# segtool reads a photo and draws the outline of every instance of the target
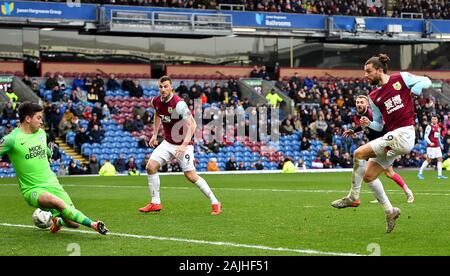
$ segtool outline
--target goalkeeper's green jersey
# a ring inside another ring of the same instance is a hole
[[[9,134],[0,140],[0,155],[7,154],[12,163],[18,179],[21,193],[24,194],[31,189],[39,187],[47,187],[60,186],[59,182],[56,176],[51,170],[48,159],[52,153],[47,146],[46,132],[41,129],[32,134],[25,134],[19,126]]]

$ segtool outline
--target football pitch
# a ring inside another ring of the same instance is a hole
[[[401,208],[402,213],[393,232],[386,235],[384,211],[378,204],[369,202],[375,198],[363,183],[360,207],[337,210],[331,207],[330,202],[347,194],[350,186],[351,173],[259,174],[233,175],[203,175],[222,204],[223,213],[219,216],[210,216],[210,204],[196,186],[187,182],[183,176],[161,176],[161,194],[163,209],[160,213],[144,214],[136,210],[149,202],[149,194],[146,176],[134,177],[69,177],[59,179],[77,208],[93,219],[102,219],[110,230],[110,235],[102,236],[85,227],[75,230],[65,228],[56,234],[34,227],[31,218],[34,208],[29,207],[22,198],[15,179],[0,179],[0,255],[111,255],[214,256],[367,255],[372,253],[384,255],[450,255],[450,180],[437,180],[436,171],[425,171],[425,180],[417,180],[417,171],[399,171],[415,194],[415,203],[409,205],[402,190],[394,182],[383,177],[381,179],[393,205]]]

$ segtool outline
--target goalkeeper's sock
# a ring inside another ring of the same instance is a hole
[[[67,224],[61,217],[58,217],[57,220],[57,226],[61,227],[62,226],[72,228],[78,228],[76,227],[75,227],[72,225]]]
[[[61,214],[62,214],[63,217],[67,219],[78,223],[86,226],[92,228],[92,220],[85,216],[84,214],[73,207],[69,206],[66,206],[66,208],[62,210]]]

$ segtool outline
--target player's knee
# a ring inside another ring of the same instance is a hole
[[[391,178],[393,177],[393,174],[389,171],[385,171],[385,173],[386,177]]]
[[[158,172],[158,170],[157,166],[156,166],[153,164],[149,164],[151,163],[147,164],[146,168],[147,174],[154,174]]]
[[[369,183],[375,180],[377,177],[374,175],[369,174],[365,174],[363,180],[365,183]]]
[[[360,160],[364,159],[363,151],[362,150],[358,150],[358,148],[354,153],[354,160]]]
[[[195,173],[191,171],[186,171],[188,172],[184,172],[185,177],[191,182],[193,183],[197,182],[198,178],[199,178]]]

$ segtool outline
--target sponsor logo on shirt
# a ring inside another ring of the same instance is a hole
[[[28,154],[27,153],[25,157],[28,161],[30,159],[37,158],[42,159],[46,159],[47,153],[46,155],[46,150],[41,147],[41,145],[37,145],[39,146],[34,146],[29,148],[28,151],[29,151]]]
[[[171,113],[173,112],[173,108],[172,107],[168,107],[168,112]]]
[[[404,105],[400,96],[401,95],[397,95],[393,97],[384,102],[384,104],[386,108],[387,114],[391,114],[391,113],[404,107]]]

